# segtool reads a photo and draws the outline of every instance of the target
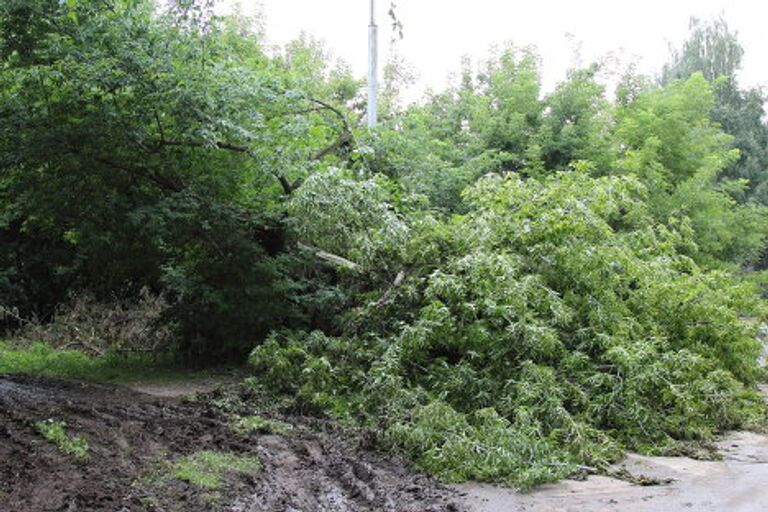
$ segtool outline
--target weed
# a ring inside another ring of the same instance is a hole
[[[284,435],[289,433],[294,429],[293,425],[277,420],[268,419],[258,415],[240,417],[236,416],[232,422],[232,426],[235,431],[242,432],[250,432],[254,431],[268,433]]]
[[[38,422],[34,425],[39,433],[48,441],[56,445],[62,453],[73,456],[80,461],[87,461],[89,457],[87,440],[78,436],[70,436],[66,433],[65,428],[66,424],[62,422],[50,419]]]
[[[27,343],[42,342],[58,348],[65,344],[67,348],[76,348],[90,355],[103,355],[111,350],[149,352],[162,352],[170,349],[174,340],[171,326],[160,321],[162,316],[169,306],[163,297],[151,293],[147,288],[142,288],[133,301],[114,300],[107,302],[101,302],[88,293],[72,294],[67,301],[58,305],[50,321],[42,322],[35,318],[21,320],[22,328],[14,334],[18,340]],[[0,314],[8,309],[0,305]]]
[[[210,451],[200,451],[179,459],[173,464],[171,472],[173,477],[187,482],[195,487],[212,490],[219,489],[223,484],[223,477],[225,473],[253,474],[261,469],[261,463],[255,457]]]

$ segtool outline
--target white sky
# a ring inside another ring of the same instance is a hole
[[[706,19],[722,14],[746,50],[740,79],[743,86],[768,85],[768,3],[763,0],[646,0],[642,2],[615,0],[527,0],[518,2],[498,0],[396,0],[398,16],[404,25],[405,38],[397,43],[399,54],[418,71],[419,82],[409,96],[415,98],[428,88],[442,89],[450,72],[458,71],[461,55],[468,55],[476,59],[486,57],[492,44],[513,41],[517,46],[536,45],[542,58],[542,72],[545,92],[564,78],[566,70],[574,64],[574,46],[580,46],[581,63],[586,64],[611,53],[625,62],[637,61],[639,71],[655,74],[668,59],[670,43],[678,48],[688,33],[688,21],[691,15]],[[273,44],[284,44],[304,31],[324,41],[335,56],[349,63],[357,76],[364,77],[366,72],[369,0],[240,0],[243,11],[248,14],[260,9],[265,13],[267,39]],[[380,62],[386,62],[392,35],[387,11],[390,0],[377,0],[378,19],[381,45]]]

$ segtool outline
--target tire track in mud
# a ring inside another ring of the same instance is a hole
[[[339,433],[316,432],[304,427],[287,436],[233,433],[224,414],[205,403],[189,404],[142,394],[122,387],[77,383],[40,377],[0,375],[0,512],[85,511],[135,512],[210,511],[253,512],[262,511],[311,512],[355,512],[362,511],[445,512],[462,510],[454,501],[456,493],[384,456],[363,449]],[[222,489],[213,494],[173,479],[158,487],[144,478],[164,462],[202,450],[211,450],[258,456],[264,469],[256,476],[228,475]],[[65,422],[67,431],[87,439],[91,458],[83,463],[63,454],[36,431],[34,423],[49,419]]]

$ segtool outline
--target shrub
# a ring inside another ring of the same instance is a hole
[[[58,349],[76,349],[90,355],[99,356],[109,352],[141,352],[154,353],[169,352],[175,340],[172,327],[161,321],[169,306],[162,296],[152,294],[147,288],[140,291],[138,300],[134,302],[115,300],[108,302],[99,301],[87,294],[72,296],[68,302],[58,306],[51,322],[27,321],[23,327],[13,335],[18,343],[42,343]]]

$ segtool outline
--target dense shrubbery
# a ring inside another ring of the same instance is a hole
[[[291,310],[291,260],[285,258],[282,200],[319,164],[321,151],[350,136],[343,111],[354,93],[354,82],[343,68],[329,73],[316,44],[306,40],[292,45],[285,56],[268,57],[261,48],[258,33],[247,19],[215,18],[203,3],[186,2],[159,14],[153,1],[80,0],[67,2],[13,0],[0,5],[0,171],[0,305],[47,320],[72,291],[84,290],[102,301],[134,296],[145,287],[169,298],[167,321],[178,327],[179,346],[188,356],[217,358],[241,355],[270,331],[297,316]]]
[[[174,349],[175,339],[173,326],[168,324],[163,318],[168,306],[163,297],[150,294],[147,289],[140,291],[136,301],[112,301],[105,303],[96,301],[90,296],[75,296],[58,306],[52,320],[23,320],[12,311],[0,311],[4,315],[22,322],[23,326],[14,333],[14,341],[20,344],[42,343],[58,349],[75,349],[93,356],[101,356],[109,352],[160,354],[169,355]]]

